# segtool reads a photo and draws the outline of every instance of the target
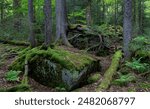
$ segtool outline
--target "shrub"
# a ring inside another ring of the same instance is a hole
[[[116,27],[112,25],[102,24],[104,25],[98,26],[93,26],[92,29],[97,32],[104,36],[111,37],[118,37],[123,35],[123,28],[121,26],[117,25]]]

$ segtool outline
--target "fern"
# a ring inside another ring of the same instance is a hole
[[[136,77],[130,73],[125,75],[120,75],[119,79],[114,80],[113,83],[113,84],[122,86],[126,85],[130,82],[134,82],[136,79]]]
[[[10,70],[12,71],[8,71],[5,76],[5,79],[8,81],[19,81],[19,73],[20,75],[21,71],[14,71]]]
[[[145,36],[139,36],[135,38],[131,41],[130,46],[130,50],[133,52],[135,52],[139,50],[150,51],[150,45],[149,41],[150,43],[150,38],[149,38]]]
[[[149,66],[150,68],[149,64],[145,63],[141,63],[141,59],[140,57],[137,61],[134,57],[133,60],[130,62],[126,62],[126,64],[125,65],[130,68],[139,72],[139,73],[143,73],[149,70]]]

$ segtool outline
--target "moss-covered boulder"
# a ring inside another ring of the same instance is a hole
[[[95,59],[90,56],[86,54],[81,53],[77,53],[65,50],[62,48],[56,47],[53,49],[49,48],[45,50],[41,49],[39,47],[31,49],[29,48],[28,48],[21,52],[18,58],[10,67],[11,70],[24,70],[24,66],[25,60],[28,60],[29,64],[29,75],[37,81],[44,85],[52,87],[57,87],[64,88],[67,90],[71,90],[80,86],[86,83],[87,81],[87,79],[92,72],[95,72],[100,70],[100,61]]]

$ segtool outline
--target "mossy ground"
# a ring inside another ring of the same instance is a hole
[[[114,85],[111,84],[110,88],[109,88],[105,91],[112,91],[110,92],[115,91],[115,92],[118,91],[126,91],[124,92],[130,91],[134,92],[143,91],[150,91],[150,87],[149,85],[150,79],[150,75],[148,74],[147,73],[145,78],[145,76],[141,77],[140,75],[137,75],[137,80],[136,82],[127,84],[127,86],[122,86],[122,87]],[[2,66],[0,66],[1,69],[2,67],[2,70],[0,72],[3,70],[3,66],[10,65],[10,62],[8,65],[7,61],[12,60],[15,58],[13,56],[13,59],[12,59],[12,55],[10,54],[19,54],[19,56],[23,55],[24,54],[29,50],[31,50],[31,48],[29,48],[23,49],[25,48],[20,46],[18,47],[19,46],[14,46],[6,44],[0,44],[0,51],[1,59],[0,57],[1,63],[3,58],[3,61]],[[33,79],[32,82],[28,83],[31,85],[32,91],[56,91],[55,89],[46,87],[38,83],[34,82],[33,83]],[[80,92],[87,91],[87,92],[91,91],[93,92],[97,86],[97,81],[96,83],[90,84],[83,87],[78,90]],[[108,59],[105,58],[103,59],[104,61],[102,64],[103,65],[102,67],[108,66],[108,63],[108,62],[112,62],[110,61],[112,60],[108,57],[107,57]],[[14,87],[13,86],[9,87],[10,85],[9,83],[8,88],[4,88],[1,90],[0,91],[3,91],[10,88],[10,89]],[[102,71],[102,75],[104,73],[107,68],[104,68],[106,69]],[[122,69],[122,66],[120,66],[120,69]],[[128,70],[125,71],[128,73]],[[23,60],[26,58],[22,58]],[[0,76],[2,76],[1,73]],[[84,55],[86,55],[85,53]],[[107,63],[106,60],[107,61],[108,61]],[[103,67],[102,69],[104,69]],[[133,71],[132,73],[134,73]],[[3,57],[2,56],[3,54]],[[2,89],[2,86],[1,87]]]
[[[99,66],[99,61],[98,61],[88,54],[84,53],[74,52],[66,50],[60,47],[56,46],[52,48],[48,47],[49,48],[45,48],[42,46],[38,46],[40,47],[32,48],[28,47],[19,53],[18,58],[13,62],[9,68],[11,70],[20,71],[24,71],[25,61],[25,60],[28,61],[29,67],[29,75],[37,81],[47,86],[54,87],[60,87],[60,85],[64,87],[69,90],[73,90],[71,89],[77,86],[72,84],[74,83],[75,84],[80,84],[77,82],[82,81],[83,81],[83,79],[82,75],[84,74],[85,75],[84,78],[86,78],[87,78],[88,74],[94,72],[93,68],[94,66],[96,70]],[[69,78],[67,80],[63,80],[67,78]],[[79,78],[81,77],[82,79],[80,80]],[[79,73],[83,73],[83,74],[81,74]],[[64,75],[69,75],[67,76]]]

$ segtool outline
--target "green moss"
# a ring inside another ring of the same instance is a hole
[[[52,60],[53,61],[60,64],[62,66],[67,69],[72,69],[79,70],[83,68],[87,65],[91,63],[91,62],[95,60],[89,56],[85,54],[73,53],[65,50],[61,48],[57,47],[53,49],[49,48],[46,50],[40,50],[38,46],[37,48],[32,48],[34,49],[28,48],[26,49],[21,52],[20,51],[19,57],[15,60],[17,61],[14,61],[10,67],[10,69],[17,70],[23,70],[24,66],[25,59],[29,61],[30,62],[28,63],[33,62],[38,58],[40,57]]]
[[[89,84],[97,82],[101,77],[100,73],[96,73],[94,74],[87,79],[89,80],[87,80]]]
[[[117,69],[119,66],[120,59],[122,58],[122,53],[119,49],[119,51],[117,51],[114,55],[112,59],[112,62],[110,66],[107,71],[106,71],[104,75],[104,79],[100,85],[98,86],[97,91],[101,91],[107,89],[109,86],[113,78],[113,75],[116,73]]]

